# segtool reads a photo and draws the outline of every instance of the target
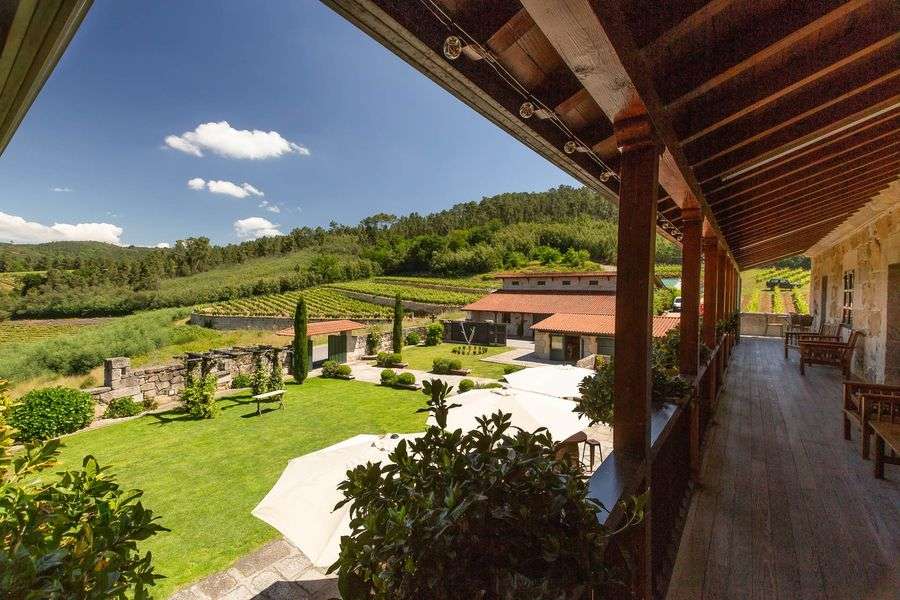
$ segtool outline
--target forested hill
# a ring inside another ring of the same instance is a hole
[[[77,268],[79,263],[95,260],[106,260],[121,261],[138,259],[152,252],[151,248],[131,246],[124,247],[102,242],[84,241],[59,241],[37,244],[22,244],[0,243],[0,272],[44,270],[51,268]]]

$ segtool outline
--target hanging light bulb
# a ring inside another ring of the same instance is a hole
[[[446,38],[443,47],[443,55],[449,60],[455,60],[459,58],[462,52],[463,45],[461,40],[456,36],[450,36]]]
[[[569,140],[564,144],[563,149],[566,154],[573,154],[577,150],[578,146],[575,141]]]
[[[520,117],[524,119],[528,119],[532,117],[535,113],[535,107],[533,103],[527,101],[522,103],[520,107],[519,112]]]
[[[605,183],[609,181],[612,175],[612,171],[607,170],[603,172],[599,175],[599,177],[600,181]]]

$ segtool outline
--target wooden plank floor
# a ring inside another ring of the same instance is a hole
[[[696,599],[900,599],[900,467],[886,465],[886,480],[878,481],[872,475],[872,462],[861,459],[858,430],[853,432],[853,442],[843,440],[841,413],[841,380],[837,369],[815,366],[807,368],[807,377],[800,377],[796,351],[785,361],[781,341],[745,337],[736,348],[715,419],[706,441],[701,485],[692,500],[667,596],[669,600]]]

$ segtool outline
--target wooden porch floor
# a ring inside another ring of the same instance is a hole
[[[796,351],[785,361],[781,341],[745,337],[736,348],[714,422],[708,436],[702,471],[702,484],[692,499],[668,593],[668,600],[711,598],[862,599],[900,599],[900,468],[886,465],[886,481],[873,478],[872,462],[861,459],[858,432],[854,431],[852,443],[842,439],[841,380],[836,368],[808,367],[806,378],[799,375]]]

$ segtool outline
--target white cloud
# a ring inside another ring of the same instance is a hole
[[[66,193],[74,191],[74,190],[68,187],[53,187],[52,186],[51,191],[55,192]]]
[[[116,225],[108,223],[80,223],[76,224],[58,223],[48,226],[40,223],[27,221],[21,217],[0,212],[0,240],[21,243],[40,243],[54,241],[98,241],[121,245],[121,236],[123,229]]]
[[[278,157],[293,153],[306,156],[310,155],[309,149],[284,138],[277,131],[241,130],[234,129],[227,121],[202,123],[192,131],[185,132],[179,136],[170,135],[165,138],[165,144],[170,148],[198,157],[203,156],[204,150],[229,158],[258,160]]]
[[[277,214],[281,212],[281,208],[277,205],[271,203],[266,200],[262,200],[258,206],[261,208],[273,213]]]
[[[161,242],[154,245],[154,248],[169,248],[171,247],[169,243],[165,242]]]
[[[191,189],[199,191],[205,188],[212,193],[229,195],[238,198],[245,198],[251,195],[258,196],[266,195],[260,190],[248,183],[237,184],[229,181],[221,180],[212,180],[206,181],[200,177],[191,179],[187,182],[187,186]]]
[[[266,219],[259,217],[251,217],[238,220],[233,223],[234,231],[239,238],[248,238],[257,239],[262,237],[282,235],[282,233],[277,229],[278,225],[272,223]]]

